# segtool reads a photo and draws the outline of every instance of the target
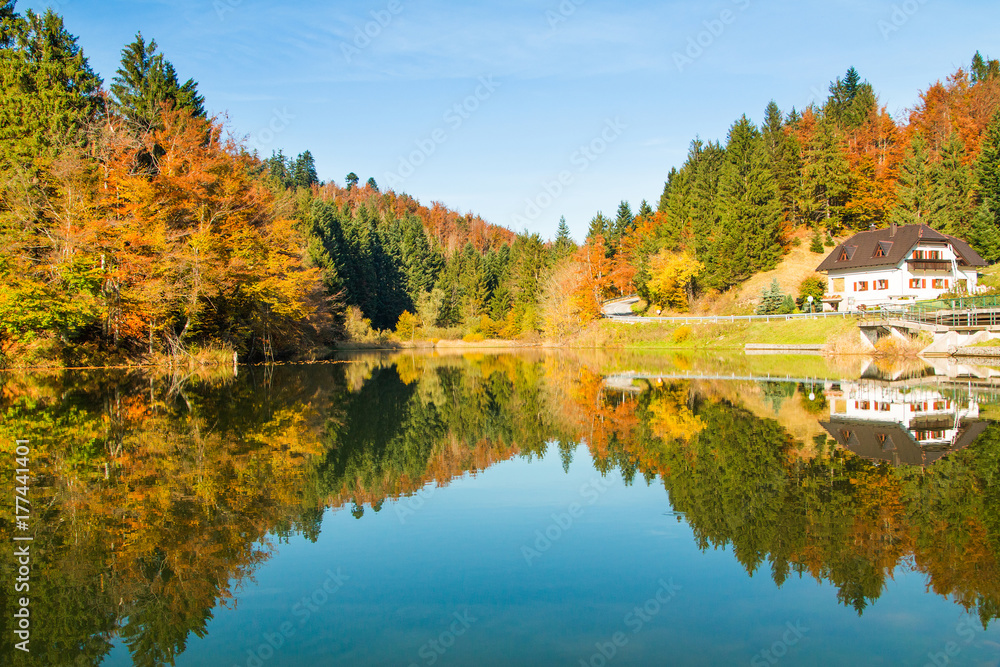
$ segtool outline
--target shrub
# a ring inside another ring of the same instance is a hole
[[[398,337],[403,341],[410,340],[414,340],[418,324],[418,320],[416,316],[408,311],[404,311],[400,316],[397,322],[395,332]]]
[[[462,340],[467,343],[476,343],[484,341],[485,337],[480,333],[470,333],[465,335]]]
[[[371,326],[370,320],[364,317],[362,312],[358,306],[350,306],[346,309],[345,318],[345,330],[348,340],[355,342],[364,342],[371,343],[378,341],[378,336]]]
[[[672,341],[679,344],[685,342],[690,336],[692,332],[691,328],[685,325],[677,328],[673,333],[672,337]]]
[[[800,283],[798,303],[799,307],[805,311],[808,307],[808,296],[813,296],[815,309],[821,312],[822,308],[822,297],[824,296],[827,283],[825,279],[819,274],[814,274],[806,278]]]
[[[821,254],[825,252],[824,249],[823,241],[818,229],[814,233],[811,239],[810,247],[810,251],[814,253]]]

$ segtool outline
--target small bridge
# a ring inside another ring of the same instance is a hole
[[[924,352],[931,353],[950,353],[961,346],[993,338],[993,334],[1000,333],[1000,295],[987,295],[923,302],[902,308],[891,308],[883,307],[877,310],[862,311],[859,326],[864,336],[872,343],[887,335],[915,334],[922,330],[934,334],[935,342]]]

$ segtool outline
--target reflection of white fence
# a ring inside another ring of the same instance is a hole
[[[859,316],[859,312],[848,312],[813,313],[757,315],[677,316],[663,317],[655,316],[649,317],[610,315],[605,315],[605,318],[613,321],[627,323],[649,323],[658,322],[689,323],[721,323],[762,321],[766,322],[801,319],[818,319],[834,317],[846,318]]]
[[[803,384],[817,386],[840,382],[839,380],[819,377],[802,378],[789,375],[771,374],[755,376],[751,375],[723,374],[680,373],[664,374],[651,374],[635,372],[626,372],[605,376],[604,383],[608,386],[615,389],[622,389],[632,386],[633,381],[640,380],[655,382],[666,382],[682,380],[699,380],[714,381],[718,380],[735,381],[772,382]]]

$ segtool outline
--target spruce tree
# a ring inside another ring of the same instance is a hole
[[[357,186],[359,181],[359,177],[354,172],[350,172],[345,178],[346,189],[350,190]]]
[[[590,223],[587,236],[588,242],[599,235],[606,239],[612,231],[612,222],[603,216],[603,213],[599,211]]]
[[[570,254],[576,249],[576,245],[571,237],[569,228],[564,216],[561,216],[553,248],[554,256],[558,259],[566,256]]]
[[[379,188],[376,181],[374,177],[370,177],[366,183],[366,187],[377,193],[379,192]]]
[[[840,141],[832,123],[824,119],[819,119],[812,137],[803,149],[802,160],[801,198],[803,207],[803,217],[814,226],[821,226],[832,232],[836,232],[844,223],[844,211],[849,195],[849,166]]]
[[[931,226],[945,233],[967,240],[970,235],[974,210],[972,188],[973,184],[971,170],[965,163],[965,149],[964,144],[958,134],[953,132],[943,146],[940,153],[940,160],[931,167],[931,189],[928,216]]]
[[[636,216],[638,218],[643,218],[647,219],[652,217],[655,213],[647,201],[643,199],[640,205],[640,207]]]
[[[922,135],[915,134],[906,152],[899,171],[898,197],[899,203],[891,215],[891,220],[901,225],[916,224],[929,224],[928,218],[931,207],[932,189],[932,172],[929,162],[929,153],[926,141]]]
[[[309,187],[314,184],[318,183],[318,177],[313,156],[310,151],[306,150],[296,158],[292,172],[292,178],[293,182],[296,187]]]
[[[621,201],[617,211],[616,218],[614,222],[610,236],[612,240],[617,241],[634,227],[634,217],[629,204],[625,201]]]
[[[816,229],[813,234],[811,238],[810,246],[809,248],[811,252],[820,254],[825,252],[824,249],[823,240],[820,234],[818,229]]]
[[[0,34],[6,45],[0,51],[0,169],[16,164],[38,168],[38,159],[53,158],[57,151],[68,146],[81,146],[86,142],[85,129],[99,110],[101,80],[92,70],[75,37],[66,30],[62,18],[50,10],[41,15],[29,10],[23,17],[13,12],[13,2],[3,5],[3,16],[0,20]]]
[[[830,94],[823,109],[824,115],[841,127],[848,128],[856,128],[861,126],[873,110],[877,107],[877,103],[873,88],[867,81],[863,82],[855,67],[850,67],[843,80],[839,78],[830,85]]]
[[[797,219],[796,194],[801,174],[801,158],[799,144],[795,137],[786,132],[781,111],[772,99],[765,111],[765,120],[762,127],[762,133],[771,169],[775,177],[778,195],[784,217],[791,222]]]
[[[204,99],[197,91],[197,85],[192,78],[180,85],[173,66],[157,49],[156,41],[152,40],[147,44],[141,33],[137,33],[135,41],[125,46],[121,52],[121,64],[109,88],[115,109],[141,132],[146,132],[158,126],[163,105],[186,109],[197,117],[205,117]]]
[[[978,50],[972,59],[971,74],[971,79],[973,83],[979,83],[1000,76],[1000,61],[993,59],[984,59]]]
[[[992,119],[982,136],[979,154],[974,166],[976,211],[973,217],[973,229],[970,233],[970,242],[984,258],[991,262],[1000,259],[1000,111]]]
[[[658,205],[657,210],[658,212],[665,213],[667,209],[671,190],[672,183],[674,183],[678,175],[678,170],[674,167],[672,167],[664,184],[664,186]]]
[[[711,282],[717,287],[724,288],[737,284],[757,272],[770,269],[776,265],[781,253],[781,212],[773,176],[768,165],[767,152],[759,130],[744,116],[730,129],[719,187],[718,203],[720,223],[717,237],[712,248]]]

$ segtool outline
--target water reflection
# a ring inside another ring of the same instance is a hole
[[[562,356],[371,356],[328,365],[243,371],[238,378],[152,378],[136,375],[5,376],[2,391],[2,442],[28,437],[34,444],[32,494],[35,567],[32,577],[34,630],[31,656],[15,653],[8,641],[0,649],[3,664],[97,665],[122,641],[135,665],[173,664],[224,607],[235,605],[254,573],[294,534],[315,541],[321,533],[325,508],[343,508],[358,518],[401,506],[426,487],[438,487],[517,457],[535,459],[556,448],[567,471],[582,443],[600,472],[620,474],[625,481],[663,485],[672,511],[685,519],[700,549],[727,548],[749,575],[765,569],[778,587],[795,574],[833,584],[840,602],[861,613],[879,598],[896,570],[925,573],[930,590],[977,614],[984,627],[1000,613],[1000,431],[989,419],[996,403],[988,370],[962,371],[962,385],[935,371],[887,372],[882,379],[778,381],[754,368],[742,369],[739,381],[723,378],[718,360],[675,360],[653,373],[622,374],[624,360]],[[9,545],[13,532],[10,494],[4,494],[0,536]],[[12,591],[2,588],[2,633],[11,637]],[[7,573],[15,567],[10,550],[1,551],[0,564]],[[13,456],[0,462],[6,480],[13,474]]]
[[[825,392],[831,401],[831,420],[822,424],[839,445],[866,459],[901,464],[922,466],[930,464],[953,452],[966,448],[978,439],[988,427],[988,423],[979,419],[979,405],[976,394],[914,384],[898,386],[886,382],[862,381],[841,384]]]

